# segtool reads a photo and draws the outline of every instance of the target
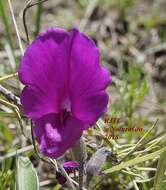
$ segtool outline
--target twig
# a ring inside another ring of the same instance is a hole
[[[26,22],[26,12],[29,7],[29,6],[31,2],[31,0],[29,0],[26,4],[24,9],[23,12],[23,22],[24,28],[26,35],[28,45],[30,41],[29,39],[29,36]]]
[[[83,137],[81,137],[77,142],[72,149],[75,159],[78,161],[80,166],[79,167],[79,190],[83,190],[84,180],[84,176],[85,172],[84,170],[84,166],[86,162],[87,157],[86,146],[84,142]]]
[[[40,182],[40,187],[46,186],[52,184],[56,183],[55,182],[51,180],[47,180]],[[76,181],[69,177],[71,181],[71,182],[77,186],[79,186],[79,185]],[[83,188],[83,190],[88,190],[85,188]]]
[[[19,33],[19,32],[15,18],[12,6],[11,1],[12,0],[8,0],[8,2],[10,10],[12,17],[12,18],[15,28],[18,40],[20,49],[22,56],[24,53],[24,51],[21,40]]]
[[[84,169],[84,163],[82,162],[79,167],[79,190],[83,190],[84,178],[84,172],[85,174]]]
[[[71,178],[70,179],[73,183],[74,184],[78,186],[79,188],[79,185],[76,181]],[[83,189],[83,190],[87,190],[84,186]]]
[[[27,2],[23,11],[23,23],[26,35],[28,45],[30,43],[29,34],[28,35],[28,30],[26,22],[26,13],[28,9],[34,6],[45,2],[49,0],[42,0],[35,3],[31,4],[32,0],[31,0],[27,1]]]
[[[139,190],[138,186],[135,180],[133,180],[133,184],[135,188],[135,190]]]
[[[42,159],[42,161],[50,164],[51,162],[45,158],[41,156],[37,148],[34,136],[33,129],[33,123],[31,120],[31,131],[32,143],[36,154],[41,161]],[[53,163],[53,165],[54,165],[54,164]]]
[[[9,60],[10,66],[13,72],[14,72],[16,67],[16,63],[14,55],[14,52],[10,45],[11,44],[6,43],[5,45],[5,49],[7,54],[7,56]]]
[[[5,80],[18,76],[18,73],[12,73],[14,74],[5,75],[7,76],[0,77],[0,83],[4,81]]]
[[[33,148],[33,145],[28,145],[30,146],[27,146],[17,150],[17,152],[15,151],[12,152],[7,154],[4,156],[0,157],[0,161],[4,161],[2,160],[15,156],[17,154],[18,155],[19,154],[33,150],[34,146]]]
[[[0,94],[2,94],[8,101],[12,102],[17,105],[20,106],[21,106],[21,104],[20,99],[16,96],[10,91],[5,88],[1,85],[0,86]]]
[[[41,182],[40,183],[40,187],[51,185],[55,185],[55,181],[51,180],[46,180]]]
[[[67,173],[63,167],[64,166],[60,166],[62,165],[58,163],[59,169],[60,167],[61,172],[66,178],[68,182],[68,183],[70,186],[72,190],[76,190],[75,185],[74,187],[73,183]]]
[[[23,124],[21,116],[19,112],[19,108],[15,105],[2,99],[0,99],[0,103],[2,103],[2,104],[7,106],[11,108],[16,114],[17,115],[17,119],[18,119],[22,134],[25,136],[26,139],[26,136],[23,129]]]
[[[87,9],[86,9],[84,17],[81,21],[79,27],[80,30],[84,30],[84,29],[87,24],[89,18],[92,14],[97,5],[99,1],[100,0],[91,0],[88,6],[87,5]]]
[[[156,53],[157,52],[161,51],[166,50],[166,43],[163,43],[159,44],[153,47],[148,48],[145,52],[146,55],[151,55]]]
[[[2,50],[0,52],[0,58],[3,59],[8,58],[8,55],[6,51]],[[15,49],[14,51],[13,49],[13,54],[17,57],[21,55],[21,53],[19,49]],[[1,65],[2,63],[3,62],[0,63]]]

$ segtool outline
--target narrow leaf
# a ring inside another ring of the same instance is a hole
[[[114,166],[111,168],[104,171],[102,172],[106,174],[115,172],[130,166],[132,166],[146,161],[149,160],[153,159],[157,157],[165,151],[166,151],[166,147],[164,147],[159,150],[152,153],[148,154],[144,156],[138,157],[128,161],[124,162],[121,163],[121,164]]]
[[[159,159],[156,173],[154,183],[154,190],[164,190],[164,187],[163,180],[165,176],[164,177],[164,173],[166,169],[166,160],[165,162],[166,154],[166,150],[165,152],[161,154],[160,159]],[[165,188],[166,190],[166,187]]]

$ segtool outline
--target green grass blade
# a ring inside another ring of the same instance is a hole
[[[166,151],[162,153],[158,162],[157,170],[156,172],[154,184],[154,190],[162,190],[166,189],[166,187],[164,188],[163,180],[164,178],[164,173],[166,169],[166,159],[165,161],[166,157]]]
[[[40,30],[41,26],[41,19],[43,6],[41,2],[39,5],[38,3],[36,18],[35,24],[36,26],[34,34],[35,38],[37,36]]]
[[[166,147],[164,147],[159,150],[152,153],[148,154],[144,156],[138,157],[128,161],[124,162],[121,163],[121,164],[114,166],[112,168],[102,171],[106,174],[115,172],[130,166],[134,166],[133,165],[141,163],[145,161],[153,159],[157,157],[165,151],[166,151]]]
[[[0,15],[4,24],[5,28],[8,41],[12,50],[14,47],[12,39],[11,30],[9,22],[10,24],[9,19],[9,18],[6,14],[5,1],[4,0],[0,0]]]

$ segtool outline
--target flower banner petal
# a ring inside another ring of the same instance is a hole
[[[67,95],[68,81],[67,79],[68,75],[69,64],[68,60],[69,58],[67,45],[69,44],[68,41],[69,33],[64,30],[60,29],[51,29],[46,32],[41,34],[27,49],[22,59],[19,69],[19,77],[22,83],[28,86],[36,87],[41,94],[45,94],[45,98],[47,95],[47,98],[48,102],[43,102],[42,98],[39,98],[36,104],[39,103],[38,107],[41,106],[41,111],[40,109],[41,116],[45,114],[45,108],[43,106],[50,103],[49,108],[54,106],[53,110],[57,113],[61,110],[61,106],[58,102],[64,103],[63,102]],[[30,112],[30,110],[26,110],[26,106],[22,105],[25,107],[25,112]],[[30,100],[29,106],[34,107]],[[34,117],[37,115],[31,113],[30,115]],[[23,103],[26,101],[22,101]],[[21,98],[22,100],[22,95]]]
[[[99,51],[94,42],[82,33],[73,28],[72,35],[72,46],[70,58],[71,66],[70,90],[71,89],[70,93],[71,97],[72,113],[79,119],[87,123],[93,124],[106,110],[107,105],[108,101],[108,97],[106,93],[104,93],[105,88],[111,83],[111,79],[110,74],[107,70],[100,65]]]

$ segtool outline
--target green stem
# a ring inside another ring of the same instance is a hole
[[[76,143],[73,147],[72,150],[75,158],[79,163],[80,167],[79,168],[79,190],[83,190],[84,182],[85,166],[86,161],[87,157],[86,146],[84,142],[83,137],[81,137]]]
[[[37,11],[36,18],[35,24],[36,22],[35,26],[36,24],[36,28],[34,34],[35,38],[37,36],[40,30],[41,26],[41,19],[42,11],[43,7],[41,3],[39,4],[38,5]]]

